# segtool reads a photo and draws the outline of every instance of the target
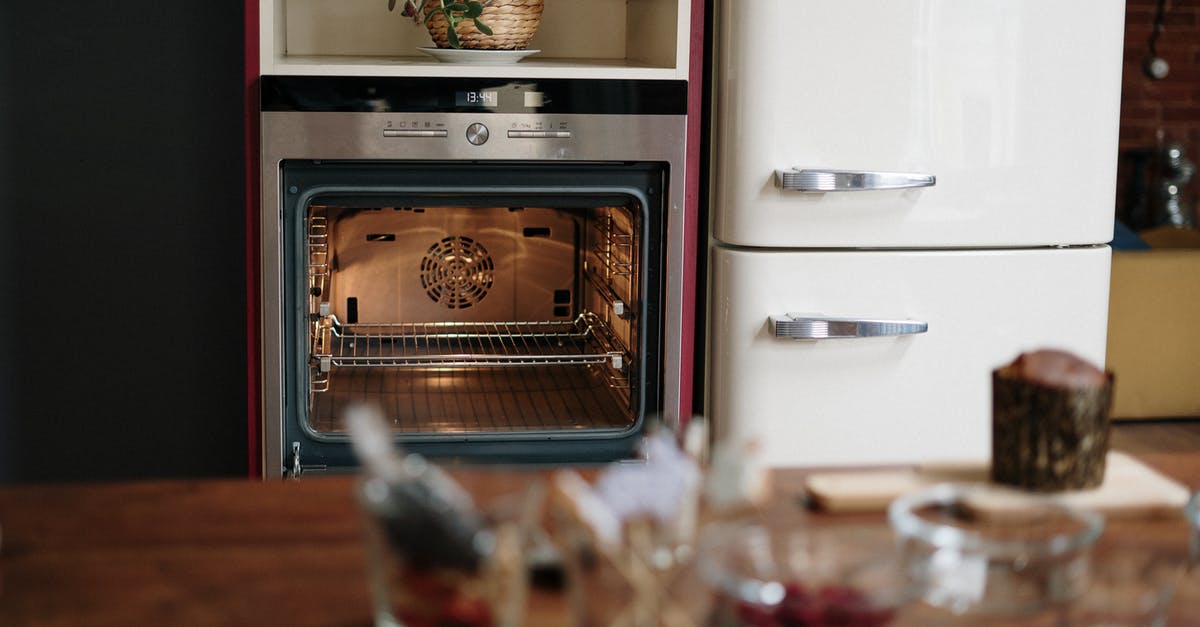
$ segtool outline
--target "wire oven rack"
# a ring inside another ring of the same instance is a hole
[[[528,431],[596,429],[622,429],[633,425],[635,415],[626,391],[609,387],[600,371],[607,366],[588,365],[579,367],[537,366],[522,368],[342,368],[327,373],[331,380],[328,392],[310,395],[309,427],[321,433],[341,433],[346,428],[339,411],[349,403],[369,402],[378,407],[389,417],[390,429],[396,433],[508,433]]]
[[[546,365],[578,365],[608,363],[616,370],[624,370],[625,351],[618,340],[595,314],[583,313],[572,320],[562,321],[449,322],[369,324],[345,324],[334,315],[321,316],[313,353],[318,371],[327,372],[334,367],[504,367]]]

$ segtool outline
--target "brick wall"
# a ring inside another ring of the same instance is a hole
[[[1157,40],[1157,53],[1170,64],[1170,72],[1164,80],[1154,80],[1146,76],[1141,66],[1149,56],[1148,41],[1152,32],[1158,0],[1127,0],[1120,133],[1120,157],[1118,173],[1117,216],[1136,228],[1146,226],[1139,206],[1139,174],[1151,182],[1157,170],[1152,156],[1157,153],[1162,140],[1180,142],[1189,160],[1200,164],[1200,0],[1167,0],[1163,28]],[[1186,189],[1194,203],[1200,194],[1200,177],[1194,177]]]

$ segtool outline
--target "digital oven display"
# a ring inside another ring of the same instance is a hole
[[[455,105],[462,107],[494,107],[498,106],[498,92],[486,90],[473,90],[469,91],[455,91]]]

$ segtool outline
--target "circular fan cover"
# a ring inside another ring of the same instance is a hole
[[[488,293],[494,282],[494,265],[489,253],[481,244],[466,236],[449,236],[430,246],[421,262],[421,283],[427,294],[435,302],[443,305],[450,309],[464,309],[480,302]]]

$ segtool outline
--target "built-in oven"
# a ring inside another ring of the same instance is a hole
[[[382,411],[404,449],[441,459],[517,462],[599,462],[629,457],[648,420],[678,421],[683,386],[690,388],[691,312],[680,305],[688,277],[684,243],[695,223],[683,203],[686,84],[680,81],[550,80],[265,76],[262,86],[261,347],[263,469],[266,476],[296,476],[308,470],[349,468],[355,464],[341,416],[345,407],[366,402]]]

